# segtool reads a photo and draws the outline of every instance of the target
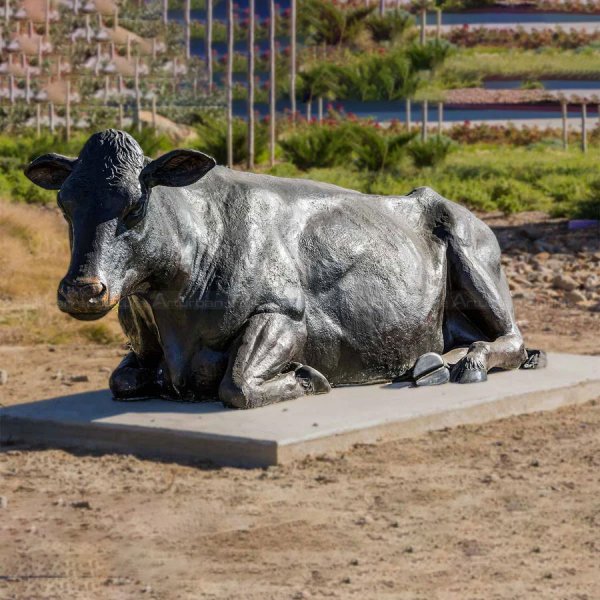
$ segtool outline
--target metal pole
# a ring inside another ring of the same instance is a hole
[[[247,108],[248,124],[248,150],[247,165],[248,169],[254,168],[255,152],[255,141],[254,137],[255,131],[254,113],[255,73],[254,67],[255,57],[254,53],[255,33],[255,0],[249,0],[249,18],[248,41],[248,104]]]
[[[562,123],[562,137],[563,149],[566,150],[568,149],[568,106],[567,102],[563,100],[561,103]]]
[[[206,33],[206,59],[207,65],[208,87],[209,93],[212,92],[213,82],[213,69],[212,46],[213,18],[213,0],[207,0]]]
[[[323,97],[319,95],[318,100],[318,121],[320,125],[322,125],[323,119]]]
[[[581,108],[581,148],[583,153],[586,153],[588,145],[587,140],[587,107],[586,103],[582,103]]]
[[[168,0],[163,0],[163,25],[166,27],[168,23]]]
[[[443,127],[444,111],[444,107],[443,102],[439,102],[437,106],[438,112],[438,136],[442,136]]]
[[[136,124],[138,133],[141,133],[142,127],[140,115],[141,109],[141,102],[139,82],[139,56],[136,56],[135,67],[135,79],[134,86],[135,84],[136,107]]]
[[[420,35],[420,42],[422,45],[425,44],[426,38],[426,22],[427,10],[424,8],[422,8],[421,11]]]
[[[48,106],[49,112],[49,123],[50,133],[54,133],[55,129],[54,112],[54,106],[53,102],[49,102]]]
[[[191,56],[191,17],[191,0],[185,0],[184,7],[184,18],[185,40],[185,45],[186,59],[189,60]]]
[[[441,38],[442,26],[442,9],[437,7],[436,12],[436,37],[438,40]]]
[[[290,17],[291,21],[290,25],[291,29],[290,35],[291,39],[290,58],[290,95],[292,118],[293,125],[296,121],[296,114],[297,110],[296,103],[296,82],[297,60],[297,0],[291,0],[291,13]]]
[[[411,121],[411,102],[410,98],[405,99],[406,115],[406,123],[407,131],[409,131],[410,132],[412,124]]]
[[[36,136],[39,137],[41,136],[41,105],[39,102],[36,106]]]
[[[69,79],[67,79],[66,84],[66,117],[65,115],[66,123],[66,139],[68,142],[71,138],[71,83]]]
[[[276,125],[275,118],[276,120],[276,55],[275,38],[276,24],[275,1],[270,0],[270,8],[269,12],[270,16],[269,41],[270,52],[269,56],[270,68],[270,80],[269,93],[270,115],[269,125],[270,135],[270,165],[274,167],[275,159]]]
[[[424,99],[422,107],[423,112],[422,117],[422,128],[421,137],[422,141],[426,141],[428,136],[428,101]]]
[[[233,81],[234,25],[233,0],[227,0],[227,53],[226,87],[227,103],[226,113],[227,127],[227,163],[230,168],[233,167],[233,116],[232,112],[233,96]]]
[[[384,16],[385,10],[385,0],[380,0],[379,3],[379,14],[380,16]]]

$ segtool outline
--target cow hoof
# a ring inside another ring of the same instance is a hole
[[[452,369],[450,376],[452,382],[461,384],[482,382],[487,380],[487,369],[469,360],[467,355],[466,357],[460,360]]]
[[[449,382],[450,376],[450,370],[444,366],[422,376],[415,380],[415,384],[420,387],[426,386],[439,385],[444,384]]]
[[[130,367],[122,367],[115,370],[111,376],[109,383],[110,389],[113,395],[113,399],[119,401],[134,401],[145,400],[153,397],[157,397],[160,393],[160,387],[156,382],[156,375],[155,371],[151,369]]]
[[[527,354],[527,359],[522,364],[520,368],[523,369],[530,369],[545,368],[547,365],[547,356],[545,351],[534,349],[528,349],[526,350]]]
[[[416,380],[427,374],[439,369],[445,366],[443,358],[438,354],[434,352],[429,352],[420,356],[417,360],[413,368],[413,378]]]
[[[306,365],[301,365],[295,369],[295,375],[298,380],[305,389],[307,394],[323,394],[331,391],[331,387],[325,376],[315,369]]]
[[[413,368],[412,374],[414,381],[417,386],[426,386],[443,384],[449,382],[450,373],[442,357],[438,353],[430,352],[420,356],[417,360]]]

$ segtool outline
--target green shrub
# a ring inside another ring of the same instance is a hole
[[[366,19],[366,27],[374,41],[378,43],[385,42],[396,42],[400,40],[415,23],[414,17],[405,10],[398,9],[391,11],[387,11],[383,16],[372,14]]]
[[[294,164],[299,169],[305,170],[315,167],[329,168],[347,161],[349,157],[348,140],[344,138],[342,128],[336,125],[324,125],[320,126],[308,125],[290,136],[279,141],[285,158]]]
[[[406,146],[414,137],[414,133],[394,133],[383,131],[371,125],[363,125],[356,123],[346,125],[343,129],[353,156],[353,162],[356,168],[362,171],[379,172],[398,166],[406,151]]]
[[[449,138],[442,136],[436,136],[424,141],[414,141],[408,148],[408,152],[417,168],[430,167],[436,167],[445,161],[448,155],[453,149],[453,142]]]
[[[415,43],[411,44],[406,52],[408,58],[414,70],[420,71],[425,70],[432,71],[441,66],[454,51],[454,46],[448,41],[441,39],[428,40],[425,44]]]
[[[220,164],[227,164],[227,124],[225,119],[221,118],[204,119],[197,127],[198,140],[194,143],[193,147],[210,155]],[[233,160],[235,164],[241,164],[247,161],[248,151],[247,124],[242,118],[235,118],[233,122]],[[257,123],[255,129],[255,158],[258,163],[264,159],[268,150],[268,131],[265,123]]]

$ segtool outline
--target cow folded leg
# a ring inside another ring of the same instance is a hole
[[[306,339],[306,330],[304,322],[277,313],[261,313],[253,316],[234,345],[225,376],[219,388],[219,396],[225,405],[237,408],[252,408],[292,399],[311,393],[326,393],[330,388],[326,378],[316,370],[294,362],[302,352]]]
[[[501,268],[499,246],[492,232],[481,224],[480,231],[474,232],[472,243],[465,243],[455,238],[450,239],[449,252],[451,291],[451,308],[449,317],[455,324],[449,323],[453,346],[469,344],[468,353],[451,368],[451,380],[460,383],[473,383],[487,380],[487,371],[493,368],[512,369],[519,368],[527,357],[522,337],[515,320],[512,301],[506,279]]]
[[[161,391],[161,386],[157,368],[144,366],[134,352],[130,352],[124,358],[119,365],[111,375],[109,382],[109,386],[115,400],[127,401],[144,399],[160,395]]]

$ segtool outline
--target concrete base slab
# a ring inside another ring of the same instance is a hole
[[[551,409],[600,397],[600,357],[550,354],[548,368],[540,370],[500,372],[491,374],[487,382],[469,385],[449,384],[436,387],[417,388],[402,384],[392,384],[336,388],[328,395],[312,396],[249,411],[224,409],[220,403],[179,403],[157,400],[134,403],[115,403],[107,390],[68,396],[4,408],[0,413],[0,439],[3,443],[22,442],[60,447],[131,453],[166,458],[190,458],[237,466],[265,466],[278,464],[311,455],[344,450],[359,442],[365,443],[411,436],[427,431],[464,424],[479,423],[508,416]]]

